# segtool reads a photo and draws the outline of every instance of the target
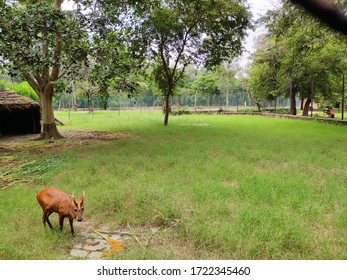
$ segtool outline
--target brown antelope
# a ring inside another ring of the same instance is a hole
[[[83,216],[85,196],[84,191],[83,193],[80,202],[76,202],[73,193],[71,196],[67,194],[60,190],[53,188],[47,188],[37,193],[36,198],[41,207],[43,211],[43,223],[45,227],[47,222],[51,230],[53,227],[49,220],[49,216],[54,212],[59,214],[59,219],[60,231],[62,231],[64,218],[68,217],[70,224],[71,230],[71,234],[74,235],[73,222],[74,219],[77,219],[78,223],[82,221],[82,216]]]

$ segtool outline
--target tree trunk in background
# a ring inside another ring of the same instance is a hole
[[[226,100],[226,107],[229,107],[229,91],[227,87]]]
[[[169,103],[170,96],[169,91],[165,96],[165,105],[164,109],[165,113],[164,120],[164,125],[167,126],[168,124],[169,115],[170,111],[170,107]]]
[[[197,92],[195,92],[194,105],[194,110],[196,113],[197,99]]]
[[[293,89],[293,82],[291,79],[290,86],[290,113],[291,115],[295,115],[297,114],[296,110],[296,106],[295,93]]]
[[[311,102],[312,102],[311,98],[308,98],[305,103],[303,109],[302,117],[303,116],[308,116],[309,111]]]
[[[342,94],[341,109],[342,116],[341,119],[344,120],[344,116],[345,104],[345,75],[343,72],[342,81]]]
[[[88,89],[87,93],[88,101],[88,110],[91,114],[93,112],[92,99],[92,95],[90,91]]]

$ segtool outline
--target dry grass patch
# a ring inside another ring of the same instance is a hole
[[[0,189],[4,189],[14,185],[22,184],[31,185],[36,181],[39,176],[47,172],[54,166],[60,163],[62,160],[60,156],[61,152],[78,147],[109,141],[124,139],[129,136],[124,133],[119,133],[95,131],[64,130],[63,134],[66,138],[54,140],[36,140],[38,135],[20,135],[0,137]],[[41,156],[38,158],[32,158],[27,154],[32,154],[36,156]]]
[[[46,153],[53,153],[66,150],[72,148],[86,145],[91,144],[95,142],[106,141],[118,140],[125,139],[129,137],[126,133],[119,133],[99,131],[88,131],[70,130],[66,129],[61,133],[65,138],[61,139],[57,139],[36,141],[38,135],[20,135],[0,137],[0,152],[27,152],[43,154]]]

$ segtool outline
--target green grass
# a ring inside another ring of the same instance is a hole
[[[138,111],[106,112],[96,111],[93,117],[85,112],[73,112],[68,119],[68,112],[57,112],[56,116],[68,125],[59,128],[62,134],[69,129],[125,133],[129,136],[118,140],[98,142],[68,150],[41,155],[27,154],[21,156],[40,162],[47,157],[47,164],[54,164],[53,171],[47,171],[37,179],[35,185],[22,183],[0,191],[0,240],[0,259],[66,259],[75,239],[70,237],[67,221],[63,232],[43,230],[41,219],[41,211],[35,199],[36,191],[48,186],[54,186],[79,196],[83,189],[86,193],[85,220],[93,223],[96,228],[107,225],[111,229],[124,228],[128,225],[139,231],[155,226],[163,229],[153,239],[145,251],[134,243],[129,245],[123,253],[114,257],[121,259],[347,259],[347,148],[347,128],[321,123],[269,118],[257,116],[237,116],[199,115],[170,117],[168,128],[162,125],[163,117],[159,111]],[[57,217],[52,215],[51,221],[57,228]]]

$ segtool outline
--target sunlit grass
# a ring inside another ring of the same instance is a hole
[[[347,186],[347,170],[346,127],[293,120],[274,119],[256,116],[220,116],[216,115],[176,116],[170,118],[168,127],[164,127],[162,113],[155,111],[98,112],[93,116],[85,112],[72,112],[69,120],[67,112],[57,112],[56,116],[67,124],[60,128],[62,135],[67,129],[90,130],[104,130],[129,134],[127,138],[85,146],[64,152],[64,160],[55,172],[47,173],[33,190],[24,186],[12,187],[0,192],[1,199],[6,202],[0,206],[0,221],[5,225],[0,228],[0,238],[6,239],[9,245],[1,244],[0,258],[68,258],[68,249],[72,242],[67,229],[62,235],[43,231],[40,210],[34,198],[36,190],[50,185],[79,195],[83,189],[86,193],[85,219],[97,225],[107,225],[112,229],[122,228],[129,224],[133,227],[157,227],[165,229],[146,250],[145,258],[223,259],[347,259]],[[118,258],[135,259],[144,258],[142,249],[131,247],[125,249]],[[46,246],[60,249],[50,254],[45,251]],[[16,218],[18,211],[23,212],[22,220]],[[34,254],[30,257],[31,247],[35,247]],[[33,236],[37,236],[33,243],[28,242]],[[16,247],[18,240],[22,240],[20,247]],[[51,218],[57,226],[56,216]],[[158,218],[158,213],[166,218]],[[168,221],[175,221],[172,226]]]

